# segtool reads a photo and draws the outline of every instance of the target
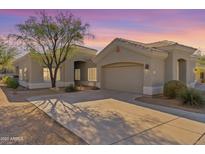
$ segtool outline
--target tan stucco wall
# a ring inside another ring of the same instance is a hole
[[[195,78],[194,77],[194,73],[193,71],[195,67],[195,60],[191,58],[191,55],[184,51],[176,50],[173,53],[173,60],[172,58],[173,62],[172,60],[173,64],[173,70],[172,68],[173,74],[173,79],[178,79],[178,74],[177,70],[178,64],[178,59],[182,59],[186,60],[186,83],[189,84],[193,82],[194,82]]]
[[[70,60],[67,60],[63,63],[62,68],[62,81],[67,82],[74,82],[74,63],[72,59],[68,59]]]
[[[195,50],[184,47],[183,47],[176,45],[172,45],[174,46],[162,47],[160,48],[168,52],[168,56],[165,61],[165,81],[173,80],[177,80],[178,78],[178,59],[182,59],[186,60],[186,83],[189,84],[193,82],[194,82],[195,78],[194,72],[193,71],[195,67],[196,61],[196,59],[192,58],[192,52]]]
[[[195,81],[196,80],[195,75],[194,68],[195,70],[196,64],[196,58],[192,58],[191,56],[189,63],[189,66],[188,79],[187,78],[188,83],[191,83]]]
[[[129,45],[129,47],[127,43],[121,44],[115,40],[105,48],[96,58],[97,67],[98,75],[97,79],[98,81],[98,85],[102,87],[102,78],[103,74],[102,67],[109,64],[124,62],[132,62],[142,64],[144,65],[148,63],[150,67],[148,71],[144,69],[144,77],[143,86],[145,87],[145,91],[150,91],[150,87],[155,87],[157,92],[160,89],[158,88],[163,86],[164,82],[171,80],[178,80],[178,59],[182,59],[186,60],[186,83],[189,84],[195,81],[195,75],[193,71],[195,67],[195,59],[191,56],[195,50],[194,48],[190,48],[185,46],[176,44],[165,47],[160,47],[163,51],[164,54],[152,52],[149,55],[147,49],[139,46]],[[117,46],[119,50],[117,52]],[[114,76],[113,79],[114,81]]]
[[[43,64],[42,64],[31,58],[31,59],[30,61],[32,70],[30,72],[30,83],[35,83],[44,82],[43,79]]]
[[[75,53],[73,57],[66,60],[60,67],[61,79],[62,85],[65,83],[71,84],[69,83],[74,83],[74,62],[77,61],[87,61],[91,59],[95,56],[96,52],[95,51],[91,51],[90,53],[89,49],[82,49],[82,48],[76,52]],[[28,79],[29,77],[28,83],[30,84],[34,84],[38,85],[35,87],[42,86],[40,87],[44,87],[39,84],[41,83],[45,83],[43,79],[43,68],[45,65],[41,62],[40,62],[33,58],[28,54],[26,56],[22,57],[15,61],[14,66],[19,66],[17,67],[22,68],[27,67],[28,71]],[[46,81],[46,86],[48,86],[47,83]]]
[[[61,81],[69,83],[74,83],[74,61],[82,61],[86,62],[81,66],[81,79],[83,83],[87,83],[87,71],[89,67],[97,67],[97,86],[101,87],[102,81],[102,67],[109,64],[122,63],[126,63],[126,62],[139,64],[143,65],[143,86],[149,89],[149,87],[158,87],[163,86],[164,82],[170,80],[178,80],[177,69],[178,65],[178,59],[185,59],[187,64],[186,71],[186,80],[188,85],[195,80],[195,75],[193,71],[195,67],[195,59],[191,57],[192,49],[185,47],[176,45],[172,45],[167,47],[162,47],[160,48],[167,51],[160,53],[154,52],[148,49],[144,48],[140,46],[134,46],[126,44],[122,44],[118,42],[115,42],[110,45],[106,47],[102,54],[101,53],[96,56],[96,52],[88,52],[89,49],[79,50],[71,59],[67,60],[62,64],[61,69]],[[15,66],[19,66],[19,68],[27,67],[28,71],[29,83],[39,83],[43,82],[43,65],[36,61],[32,60],[27,56],[25,56],[15,62]],[[149,70],[145,70],[144,67],[145,63],[149,65]],[[118,52],[115,48],[118,46],[120,50]],[[94,58],[94,63],[92,62]]]
[[[173,67],[172,62],[173,64],[173,54],[174,53],[170,52],[169,51],[168,56],[165,60],[165,81],[168,81],[173,79],[173,69],[174,71]]]
[[[102,84],[102,75],[103,77],[102,71],[102,67],[109,64],[124,62],[128,62],[141,64],[144,66],[145,64],[149,64],[149,70],[145,70],[143,67],[144,78],[143,85],[145,87],[159,86],[162,86],[164,82],[164,60],[161,58],[154,56],[152,56],[144,55],[143,52],[148,52],[141,49],[137,49],[136,48],[134,52],[132,49],[124,47],[125,46],[118,46],[120,47],[120,51],[118,52],[116,52],[116,46],[114,43],[110,48],[106,49],[108,50],[106,55],[103,56],[97,63],[98,74],[98,78],[97,78],[99,86]],[[136,51],[137,50],[141,50],[140,52]],[[114,81],[114,76],[113,79]]]
[[[61,67],[61,81],[68,82],[74,82],[74,62],[77,61],[87,61],[89,60],[94,56],[89,54],[80,52],[81,53],[76,54],[75,56],[71,58],[66,60],[60,67]],[[32,69],[31,74],[31,78],[30,82],[34,83],[39,82],[43,82],[43,64],[38,62],[33,59],[32,58],[31,67]]]
[[[130,51],[130,50],[123,47],[120,47],[120,52],[116,52],[116,46],[113,46],[113,47],[109,49],[108,54],[100,60],[97,64],[98,73],[98,77],[97,78],[98,82],[101,82],[101,76],[102,70],[101,72],[101,67],[108,64],[124,62],[130,62],[142,64],[149,64],[149,66],[151,62],[149,57],[139,54],[134,53],[136,52]],[[144,84],[148,86],[151,85],[150,76],[149,77],[150,72],[147,72],[145,76],[144,77]]]
[[[31,65],[32,71],[30,71],[30,77],[31,75],[30,79],[30,83],[37,83],[44,82],[43,77],[43,68],[46,67],[43,63],[40,63],[33,59],[31,59]],[[65,67],[65,65],[62,65],[60,68],[60,76],[61,80],[59,81],[65,81],[64,76],[64,71],[63,71]]]
[[[16,61],[14,63],[14,67],[19,67],[17,68],[24,70],[22,69],[27,68],[27,81],[25,82],[29,82],[30,80],[31,74],[29,73],[31,69],[30,59],[29,55],[24,55],[24,56],[20,58]],[[19,72],[16,72],[17,75],[19,75]]]
[[[165,80],[165,63],[164,59],[161,59],[153,57],[151,60],[150,76],[151,76],[152,86],[162,86],[164,84]]]

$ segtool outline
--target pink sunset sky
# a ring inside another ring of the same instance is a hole
[[[86,39],[83,45],[100,50],[106,46],[112,40],[117,37],[133,40],[141,42],[153,42],[163,40],[169,40],[177,42],[198,48],[205,48],[205,10],[67,10],[74,14],[77,17],[81,18],[85,22],[90,23],[90,32],[95,35],[95,39]],[[33,16],[37,10],[0,10],[0,35],[6,35],[12,33],[16,33],[15,25],[24,22],[29,16]],[[49,14],[55,14],[56,10],[47,10]]]

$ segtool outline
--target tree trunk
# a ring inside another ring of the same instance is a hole
[[[52,71],[52,67],[47,67],[49,68],[50,76],[51,83],[51,87],[54,88],[56,87],[56,78],[55,80],[54,75]]]
[[[51,82],[52,88],[56,88],[56,80],[53,78],[51,78]]]
[[[52,88],[56,88],[56,80],[58,68],[57,66],[54,70],[54,72],[52,72],[52,68],[48,70],[50,70],[50,72],[51,84]]]

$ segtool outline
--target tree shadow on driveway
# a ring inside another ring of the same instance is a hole
[[[118,100],[108,99],[105,97],[100,98],[94,101],[92,97],[87,98],[84,102],[77,102],[71,98],[67,99],[67,97],[60,95],[55,95],[57,96],[40,97],[36,99],[32,98],[32,103],[66,128],[71,131],[84,140],[89,144],[181,144],[180,140],[177,139],[171,136],[166,137],[162,134],[158,133],[151,133],[151,129],[157,127],[170,121],[170,119],[165,121],[161,122],[161,119],[156,116],[148,117],[137,114],[133,115],[132,113],[122,111],[119,109],[117,109],[119,105],[113,104],[110,109],[109,106],[102,107],[103,105],[111,103]],[[127,103],[127,107],[131,104]],[[70,103],[69,100],[73,100]],[[148,132],[147,134],[142,134]]]

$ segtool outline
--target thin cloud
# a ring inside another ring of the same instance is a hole
[[[192,46],[196,47],[205,48],[205,10],[145,10],[140,10],[60,10],[63,11],[68,11],[72,13],[77,17],[80,17],[84,22],[88,22],[91,26],[90,31],[96,36],[94,40],[85,40],[85,45],[91,47],[96,48],[100,50],[106,46],[110,41],[117,37],[120,37],[133,40],[145,42],[152,42],[166,39],[186,44]],[[0,22],[4,24],[0,24],[0,35],[5,35],[11,33],[15,33],[15,25],[24,22],[28,16],[35,15],[35,12],[40,10],[0,10]],[[55,15],[57,10],[46,10],[51,15]]]

